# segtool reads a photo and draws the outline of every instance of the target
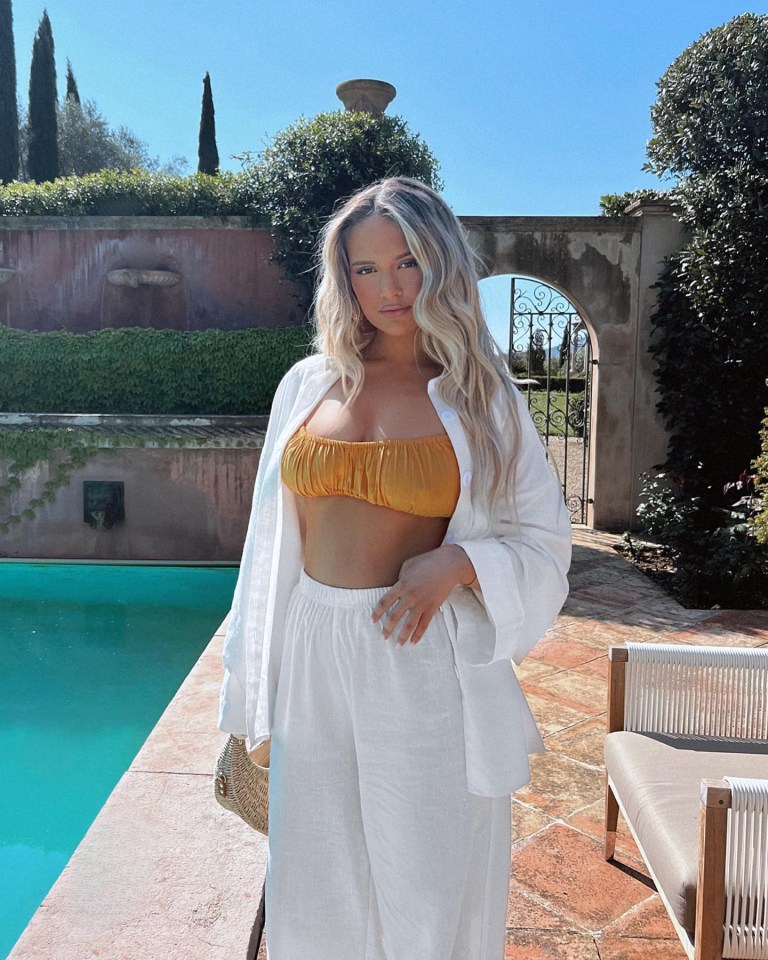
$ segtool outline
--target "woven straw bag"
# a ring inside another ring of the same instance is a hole
[[[263,742],[249,755],[244,741],[230,735],[217,760],[214,778],[214,791],[216,799],[223,807],[239,816],[251,827],[264,835],[268,835],[268,797],[270,740]]]

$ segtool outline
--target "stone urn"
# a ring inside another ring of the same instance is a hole
[[[396,88],[388,82],[372,79],[354,79],[340,83],[336,89],[336,94],[343,103],[346,110],[352,112],[365,112],[377,115],[382,115],[388,105],[396,96]]]

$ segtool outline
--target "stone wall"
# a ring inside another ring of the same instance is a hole
[[[61,417],[0,414],[0,423],[25,421],[30,425],[60,427],[92,421],[106,444],[111,433],[146,434],[146,447],[103,447],[84,466],[73,471],[68,485],[57,489],[54,503],[45,503],[31,520],[25,518],[0,537],[0,557],[95,560],[239,561],[249,516],[254,483],[267,418],[199,418],[187,421],[171,417]],[[84,507],[84,483],[88,481],[122,481],[124,490],[124,520],[109,529],[96,527],[86,519]],[[67,454],[60,450],[22,475],[22,487],[2,503],[2,518],[20,513],[32,499],[39,497]],[[185,447],[158,446],[151,433],[158,430],[184,439]],[[7,478],[7,464],[0,460],[0,486]]]
[[[17,329],[86,331],[112,327],[141,326],[180,330],[286,326],[302,322],[304,314],[293,285],[283,279],[280,268],[269,260],[273,244],[268,230],[251,228],[246,218],[159,217],[24,217],[2,218],[0,225],[0,282],[0,323]]]
[[[631,216],[620,218],[592,217],[463,217],[487,276],[510,273],[543,280],[566,295],[577,308],[591,335],[594,362],[590,435],[590,460],[588,525],[600,530],[621,531],[633,525],[640,475],[665,459],[668,435],[656,410],[657,395],[650,352],[650,318],[657,300],[654,285],[661,274],[664,258],[680,248],[683,240],[683,229],[666,204],[655,202],[638,205]]]

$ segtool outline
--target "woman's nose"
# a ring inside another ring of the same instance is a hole
[[[399,295],[400,291],[399,279],[396,275],[383,270],[380,274],[380,292],[383,297],[390,297]]]

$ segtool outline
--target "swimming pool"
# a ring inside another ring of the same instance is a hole
[[[235,567],[190,567],[15,563],[0,563],[0,891],[0,957],[6,956],[177,689],[227,613],[237,574]]]

